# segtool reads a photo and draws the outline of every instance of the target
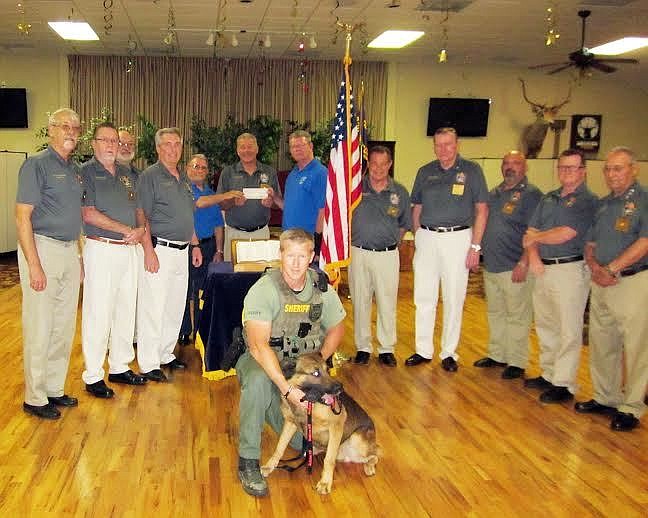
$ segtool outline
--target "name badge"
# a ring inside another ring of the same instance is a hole
[[[454,183],[452,187],[452,195],[461,196],[463,196],[465,187],[465,185],[463,184]]]
[[[630,222],[629,218],[625,217],[620,217],[616,219],[615,226],[615,230],[621,232],[626,233],[629,231],[630,227]]]
[[[515,208],[515,204],[510,202],[507,202],[502,208],[502,212],[505,214],[510,215],[514,212]]]

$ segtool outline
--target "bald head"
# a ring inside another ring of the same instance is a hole
[[[521,152],[516,150],[512,150],[505,154],[502,160],[501,169],[506,190],[515,187],[525,176],[527,172],[527,164],[525,155]]]

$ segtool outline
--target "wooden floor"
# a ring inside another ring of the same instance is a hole
[[[242,492],[237,478],[238,386],[236,377],[217,382],[201,379],[199,354],[190,345],[179,352],[189,364],[189,371],[172,374],[171,383],[134,387],[115,386],[114,400],[96,400],[86,393],[81,379],[82,361],[79,334],[75,340],[66,391],[80,398],[80,407],[63,411],[63,418],[52,423],[23,414],[20,302],[20,286],[0,287],[1,408],[0,433],[0,517],[80,516],[115,517],[180,516],[337,516],[441,517],[452,516],[599,516],[622,517],[648,516],[648,421],[632,433],[612,433],[607,418],[576,415],[571,405],[542,405],[536,391],[524,389],[520,380],[502,381],[497,370],[484,371],[471,366],[484,353],[486,339],[485,302],[478,293],[467,298],[458,374],[445,373],[437,363],[406,369],[401,362],[413,352],[412,273],[406,271],[402,276],[399,310],[398,368],[392,370],[372,362],[367,368],[345,363],[338,373],[347,390],[366,408],[375,421],[382,454],[375,477],[367,478],[359,465],[337,465],[332,495],[321,497],[313,489],[322,466],[318,458],[311,478],[304,469],[294,473],[274,472],[269,479],[270,497],[256,500]],[[585,347],[580,368],[581,398],[591,396]],[[347,357],[354,354],[351,317],[342,348]],[[263,442],[263,459],[268,458],[277,436],[268,430]],[[537,375],[537,350],[534,336],[530,376]]]

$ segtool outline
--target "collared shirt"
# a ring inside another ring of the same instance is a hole
[[[204,208],[196,208],[194,214],[194,227],[198,239],[202,239],[214,236],[214,229],[218,227],[222,227],[224,223],[220,207],[216,205]],[[209,186],[205,184],[202,190],[196,185],[191,184],[194,201],[198,200],[201,196],[205,196],[215,194],[213,190]]]
[[[188,179],[185,172],[178,168],[179,180],[174,177],[160,161],[144,170],[140,176],[137,189],[137,207],[143,210],[149,222],[151,229],[151,235],[170,240],[187,242],[191,240],[194,230],[193,212],[194,208],[193,193]]]
[[[596,243],[594,253],[596,260],[601,264],[607,264],[616,258],[639,238],[648,238],[648,191],[635,181],[625,192],[618,196],[611,193],[600,200],[592,225],[587,234],[586,241]],[[648,264],[648,254],[636,262],[631,268]]]
[[[487,202],[488,192],[484,176],[481,168],[477,163],[466,160],[458,155],[453,166],[445,171],[438,160],[429,163],[420,168],[417,174],[412,191],[411,199],[412,203],[422,205],[420,223],[428,227],[472,225],[474,221],[475,211],[475,203]]]
[[[325,205],[327,174],[327,170],[318,159],[314,159],[300,171],[296,165],[286,179],[282,227],[284,231],[293,228],[301,228],[314,234],[316,226],[318,213]]]
[[[78,165],[71,159],[66,162],[50,145],[48,148],[27,159],[20,168],[16,202],[33,206],[31,217],[32,228],[34,233],[64,241],[72,241],[78,239],[81,229],[81,178]]]
[[[524,177],[519,183],[509,190],[505,190],[504,182],[489,192],[488,199],[489,214],[482,243],[485,270],[493,273],[499,273],[512,270],[523,254],[522,239],[531,218],[542,196],[541,191],[535,186],[528,183],[528,179]]]
[[[376,192],[372,187],[368,172],[362,180],[362,198],[360,203],[353,212],[352,221],[352,245],[365,248],[384,249],[398,243],[400,239],[401,228],[406,231],[411,229],[411,210],[409,194],[402,185],[389,178],[387,186],[382,191]]]
[[[241,191],[245,188],[271,187],[276,193],[281,194],[276,170],[270,166],[257,161],[256,170],[253,174],[247,174],[240,160],[237,164],[225,167],[221,173],[216,193],[220,194],[233,190]],[[260,200],[248,200],[241,206],[234,205],[225,211],[225,219],[228,226],[245,229],[268,225],[271,214],[271,209],[262,205]]]
[[[131,227],[136,227],[135,209],[137,204],[136,200],[137,176],[133,174],[129,168],[116,163],[115,175],[111,174],[95,157],[81,166],[83,182],[83,188],[82,205],[86,207],[94,207],[100,212],[110,218]],[[98,227],[84,222],[83,226],[85,235],[105,237],[111,239],[123,239],[123,234]]]
[[[585,234],[591,225],[598,201],[597,197],[582,183],[574,192],[562,197],[560,188],[547,193],[542,198],[527,226],[543,231],[556,227],[566,226],[571,228],[577,232],[576,236],[565,243],[553,245],[540,244],[538,248],[541,258],[548,258],[565,257],[583,254]]]

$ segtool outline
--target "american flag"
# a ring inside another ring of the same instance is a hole
[[[351,213],[360,201],[362,190],[361,177],[362,173],[359,128],[357,127],[351,85],[349,79],[348,69],[346,67],[341,81],[332,137],[327,182],[325,213],[320,259],[320,267],[328,273],[332,283],[336,282],[340,267],[345,266],[349,264]]]

